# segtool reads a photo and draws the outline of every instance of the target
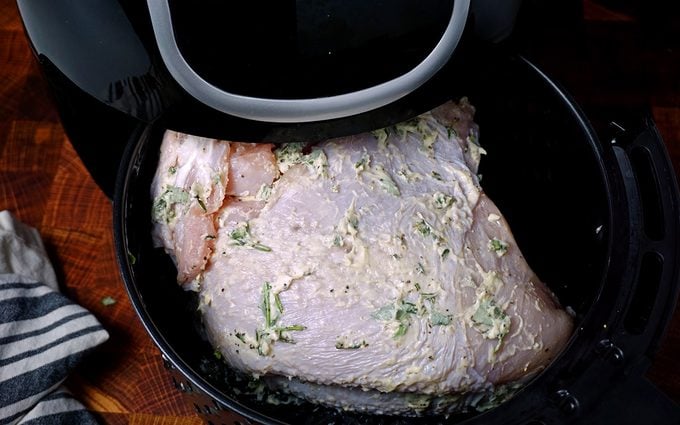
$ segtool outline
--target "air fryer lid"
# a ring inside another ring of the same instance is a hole
[[[197,7],[186,2],[149,0],[148,5],[155,36],[162,59],[174,79],[193,97],[216,110],[244,118],[272,122],[308,122],[350,116],[386,105],[404,96],[423,84],[446,63],[461,37],[467,17],[469,0],[441,0],[374,2],[351,2],[340,0],[281,2],[209,2]]]
[[[131,0],[55,0],[46,8],[44,2],[21,0],[17,1],[30,42],[60,103],[70,106],[75,92],[86,100],[103,104],[102,113],[150,123],[161,118],[169,129],[215,138],[227,138],[226,129],[239,128],[239,140],[278,142],[329,138],[389,125],[421,113],[444,101],[445,82],[461,78],[454,76],[470,66],[467,56],[475,51],[474,18],[467,19],[469,0],[442,0],[353,3],[334,0],[283,2],[201,2],[199,6],[168,0],[142,2]]]

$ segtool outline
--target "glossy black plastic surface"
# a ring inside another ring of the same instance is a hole
[[[178,98],[178,93],[164,69],[157,60],[146,29],[148,20],[145,15],[145,3],[122,0],[93,0],[89,1],[67,0],[19,0],[18,5],[26,32],[41,63],[47,63],[67,81],[101,103],[140,120],[149,121],[155,119]]]
[[[310,98],[331,96],[363,89],[395,78],[411,70],[431,52],[439,41],[451,16],[453,0],[404,0],[357,2],[342,0],[257,0],[245,2],[204,1],[199,5],[184,1],[169,1],[175,36],[182,54],[192,68],[208,82],[230,93],[267,98]]]

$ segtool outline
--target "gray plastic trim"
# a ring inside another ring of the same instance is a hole
[[[459,42],[467,19],[470,0],[455,0],[450,21],[441,39],[426,58],[409,72],[384,83],[354,92],[328,97],[301,99],[274,99],[250,97],[227,92],[209,83],[194,71],[181,54],[175,40],[170,10],[167,0],[147,0],[152,24],[158,46],[163,60],[171,75],[190,95],[206,105],[221,112],[251,120],[284,123],[307,122],[340,118],[369,111],[391,103],[407,95],[430,79],[448,60]]]

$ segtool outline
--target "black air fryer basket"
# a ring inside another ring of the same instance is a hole
[[[204,340],[196,314],[196,298],[176,285],[174,265],[162,251],[152,248],[149,187],[157,162],[163,124],[141,125],[128,145],[119,173],[114,203],[114,223],[118,257],[130,298],[142,321],[159,348],[175,384],[212,424],[282,423],[301,424],[335,423],[378,424],[516,424],[679,423],[679,408],[648,383],[643,376],[676,303],[679,285],[680,249],[680,218],[678,184],[663,145],[651,119],[633,123],[612,123],[611,129],[598,136],[572,99],[531,63],[521,58],[501,56],[483,68],[470,70],[461,84],[452,82],[448,98],[468,97],[477,110],[481,144],[488,152],[481,162],[482,187],[503,212],[530,266],[576,316],[576,330],[564,352],[512,399],[484,413],[468,413],[450,417],[405,418],[340,412],[311,404],[269,404],[249,391],[248,384],[214,357],[212,347]]]

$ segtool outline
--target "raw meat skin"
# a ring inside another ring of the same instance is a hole
[[[178,281],[184,283],[191,281],[197,277],[203,269],[212,251],[213,241],[210,237],[216,234],[213,217],[214,213],[220,209],[225,198],[225,189],[227,185],[229,149],[229,143],[185,135],[168,131],[164,136],[161,147],[162,153],[157,170],[152,183],[152,191],[151,195],[154,200],[154,241],[172,255],[178,269]]]
[[[481,190],[476,173],[482,149],[477,143],[478,130],[473,121],[474,108],[464,99],[457,103],[451,102],[409,122],[383,130],[320,143],[305,155],[293,145],[276,150],[280,174],[268,167],[274,160],[265,149],[222,164],[222,174],[243,176],[241,181],[252,182],[248,189],[238,188],[225,198],[220,209],[210,213],[215,226],[214,245],[205,265],[189,286],[200,291],[202,315],[209,339],[229,365],[246,373],[267,378],[270,384],[309,400],[353,410],[406,415],[449,412],[480,402],[480,395],[493,395],[493,390],[524,381],[546,367],[565,345],[574,328],[570,317],[526,263],[502,214]],[[155,239],[181,264],[168,223],[160,222],[155,227]],[[174,221],[175,228],[191,221],[193,208],[184,208]],[[160,170],[167,162],[167,152],[162,149]],[[157,196],[163,190],[154,186],[151,193]],[[232,159],[240,148],[232,143]]]
[[[227,191],[228,195],[243,196],[255,195],[262,185],[271,184],[274,179],[278,177],[278,170],[272,156],[272,144],[260,144],[232,143],[230,153],[229,182],[227,186]],[[257,173],[250,172],[242,174],[241,170],[258,169]]]

